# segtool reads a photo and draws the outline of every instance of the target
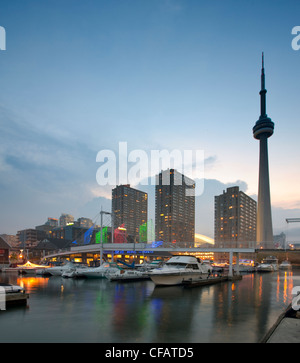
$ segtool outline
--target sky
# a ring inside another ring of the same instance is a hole
[[[221,194],[227,187],[237,185],[248,195],[257,199],[259,143],[252,136],[252,129],[260,114],[259,95],[262,50],[265,55],[265,65],[267,96],[267,113],[275,124],[274,135],[268,140],[272,211],[274,234],[283,232],[300,241],[300,225],[288,225],[285,218],[300,218],[299,167],[300,144],[299,139],[300,50],[292,49],[293,28],[300,25],[300,1],[262,0],[242,1],[163,0],[0,0],[0,24],[6,31],[6,50],[0,50],[0,196],[1,205],[0,233],[14,234],[19,230],[44,224],[48,217],[59,218],[62,212],[72,214],[76,219],[80,217],[97,218],[101,209],[111,211],[111,185],[99,185],[96,176],[100,166],[97,156],[101,150],[109,150],[116,156],[117,164],[122,156],[119,152],[120,143],[126,143],[129,153],[141,150],[150,158],[152,150],[202,151],[204,155],[204,172],[195,175],[196,182],[203,183],[203,193],[196,197],[196,232],[214,238],[214,196]],[[151,185],[131,185],[149,192],[149,218],[154,218],[154,191]]]

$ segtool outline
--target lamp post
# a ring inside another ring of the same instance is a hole
[[[111,213],[110,212],[102,211],[102,207],[101,206],[100,217],[100,226],[101,230],[100,241],[100,265],[102,264],[103,260],[103,214],[111,215]]]

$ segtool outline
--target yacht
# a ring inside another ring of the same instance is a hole
[[[290,262],[291,261],[286,260],[284,261],[279,265],[279,269],[287,270],[292,268],[292,266]]]
[[[62,273],[66,271],[76,267],[77,266],[73,263],[69,261],[66,261],[65,264],[64,264],[60,266],[56,266],[48,268],[43,271],[42,269],[40,272],[40,274],[48,274],[52,276],[62,276]]]
[[[278,260],[276,257],[270,256],[266,258],[259,264],[258,263],[257,270],[259,272],[269,272],[278,271]]]
[[[181,285],[185,281],[198,281],[202,279],[207,279],[212,272],[212,267],[210,264],[204,263],[199,259],[193,256],[174,256],[169,259],[161,268],[156,268],[149,272],[149,275],[152,281],[157,285],[163,285],[167,286],[174,285]]]
[[[64,277],[70,278],[77,277],[82,277],[84,273],[85,270],[88,269],[88,266],[84,265],[74,265],[76,266],[71,266],[70,268],[63,271],[62,272],[61,276]]]
[[[146,271],[144,271],[136,269],[119,269],[116,271],[112,271],[108,270],[105,276],[108,280],[113,281],[131,281],[144,280],[149,279],[149,273]]]
[[[22,287],[18,285],[14,285],[7,283],[0,283],[0,288],[1,286],[0,293],[8,294],[6,293],[20,293],[25,294],[25,289]]]
[[[118,271],[120,269],[117,264],[105,262],[100,265],[101,266],[95,267],[85,268],[84,270],[78,271],[77,270],[76,275],[80,274],[80,276],[81,276],[89,278],[105,278],[105,274],[109,271],[114,272]]]

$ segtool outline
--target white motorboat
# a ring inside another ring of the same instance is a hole
[[[66,271],[76,267],[77,266],[73,263],[69,261],[66,261],[66,263],[62,265],[58,266],[51,267],[46,269],[44,272],[44,273],[48,274],[52,276],[62,276],[62,273]],[[42,274],[43,271],[41,271]]]
[[[14,285],[6,283],[0,283],[0,288],[1,286],[0,293],[10,294],[8,293],[25,293],[25,289],[22,287],[18,285]]]
[[[284,261],[279,265],[279,269],[287,270],[292,268],[292,266],[290,262],[291,261],[286,260]]]
[[[105,277],[111,281],[131,281],[144,280],[149,279],[149,273],[145,271],[141,271],[137,269],[118,269],[118,270],[113,272],[113,271],[108,270],[106,274],[105,273]]]
[[[78,271],[76,273],[78,277],[79,273],[80,275],[81,276],[89,278],[105,278],[105,274],[109,271],[114,272],[118,271],[120,269],[117,264],[105,262],[100,265],[101,266],[95,267],[85,268],[84,270]]]
[[[193,256],[174,256],[169,259],[161,268],[154,269],[148,273],[152,281],[157,285],[163,285],[167,286],[174,285],[179,285],[183,283],[183,281],[199,281],[199,279],[207,279],[212,272],[212,267],[210,264],[204,263],[199,259]]]
[[[21,304],[23,305],[27,303],[27,300],[29,296],[29,294],[27,294],[25,290],[22,286],[14,285],[6,283],[0,283],[0,310],[6,310],[6,306],[11,305]]]
[[[241,273],[247,273],[254,272],[256,271],[256,267],[254,265],[254,261],[250,260],[246,260],[244,259],[239,261],[239,265],[238,267],[235,263],[233,266],[233,271],[237,272],[238,271]]]
[[[145,271],[149,271],[162,266],[164,262],[161,260],[154,260],[150,262],[145,262],[139,265],[135,265],[135,268],[141,270]]]
[[[278,260],[276,257],[270,256],[261,261],[263,262],[259,264],[258,263],[257,270],[259,272],[269,272],[278,271]]]
[[[61,275],[63,277],[69,278],[78,277],[83,277],[84,275],[84,271],[89,268],[88,267],[87,265],[79,265],[79,266],[75,264],[75,265],[70,267],[70,268],[63,271]]]

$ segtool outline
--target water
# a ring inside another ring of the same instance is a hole
[[[279,315],[292,301],[292,287],[300,285],[300,270],[284,272],[245,274],[242,280],[234,282],[223,282],[215,285],[191,288],[175,287],[155,287],[151,281],[130,282],[124,283],[111,282],[105,279],[68,279],[60,277],[37,277],[33,276],[21,277],[14,273],[0,273],[0,281],[24,286],[30,295],[27,307],[9,307],[4,311],[0,311],[0,342],[52,342],[129,343],[133,342],[148,343],[194,343],[217,342],[259,342],[275,322]]]

